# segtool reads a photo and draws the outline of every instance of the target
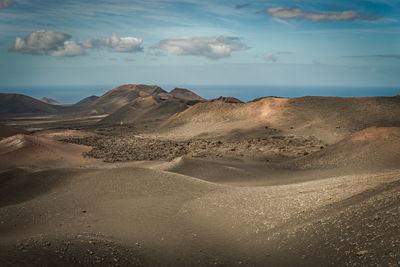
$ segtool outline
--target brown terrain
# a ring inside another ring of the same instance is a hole
[[[111,90],[99,98],[91,97],[74,105],[60,108],[26,96],[0,94],[0,266],[318,266],[323,265],[346,266],[400,266],[400,97],[364,97],[360,98],[314,97],[288,98],[266,97],[245,103],[232,97],[207,100],[186,89],[178,88],[168,92],[157,86],[137,85],[124,85]]]

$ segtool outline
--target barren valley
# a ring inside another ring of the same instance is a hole
[[[74,105],[62,105],[46,99],[42,101],[21,95],[0,94],[0,266],[319,266],[324,265],[347,266],[400,266],[400,97],[322,97],[312,96],[297,98],[264,97],[245,103],[230,96],[209,100],[181,87],[168,92],[157,86],[130,84],[112,89],[100,97],[89,97]]]

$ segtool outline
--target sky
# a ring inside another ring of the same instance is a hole
[[[400,1],[396,0],[323,0],[288,1],[266,0],[262,1],[230,0],[182,0],[178,1],[164,0],[0,0],[0,88],[24,86],[52,86],[117,85],[130,83],[191,85],[308,86],[377,86],[400,87]]]

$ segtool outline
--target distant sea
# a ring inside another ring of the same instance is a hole
[[[332,96],[349,97],[354,96],[358,97],[365,96],[391,96],[400,94],[400,86],[396,87],[354,87],[312,86],[241,86],[235,85],[231,86],[227,85],[181,85],[159,84],[164,89],[169,91],[176,87],[182,87],[190,90],[205,98],[215,98],[221,96],[232,96],[244,101],[249,101],[259,97],[269,96],[288,97],[298,97],[310,95],[315,96]],[[16,93],[28,95],[35,98],[48,97],[60,102],[67,103],[75,103],[88,96],[95,95],[100,96],[118,85],[86,85],[82,86],[0,86],[0,93]]]

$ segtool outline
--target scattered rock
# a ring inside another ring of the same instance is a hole
[[[359,256],[360,256],[364,255],[368,253],[368,250],[362,250],[360,251],[359,251],[355,254]]]

